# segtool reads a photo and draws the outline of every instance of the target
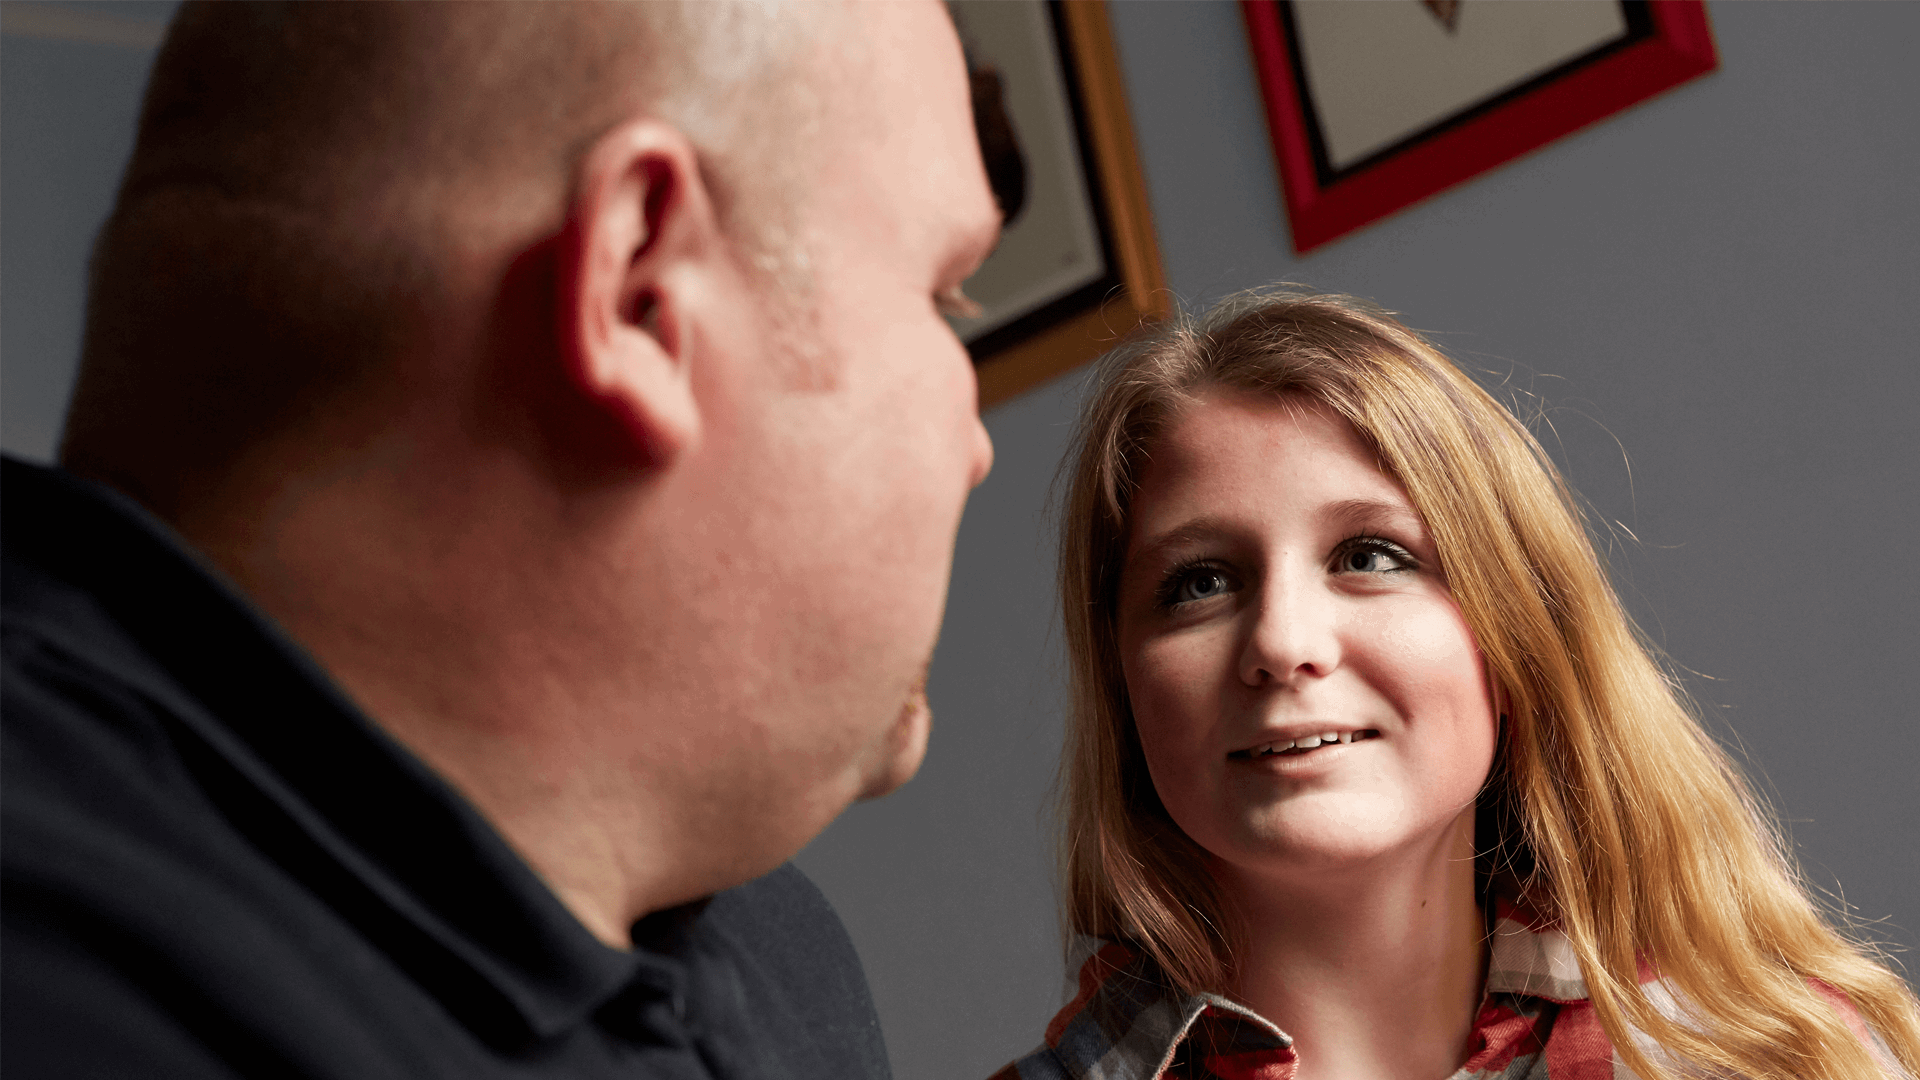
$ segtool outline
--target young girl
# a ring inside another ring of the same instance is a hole
[[[1430,345],[1385,314],[1344,298],[1252,293],[1110,356],[1081,430],[1062,538],[1063,607],[1076,691],[1064,773],[1066,917],[1076,945],[1077,990],[1036,1052],[1002,1070],[1001,1079],[1194,1077],[1349,1080],[1885,1077],[1920,1072],[1920,1015],[1905,983],[1816,912],[1744,780],[1687,710],[1621,610],[1562,481],[1532,435]]]

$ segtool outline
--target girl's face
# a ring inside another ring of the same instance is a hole
[[[1473,803],[1493,760],[1497,733],[1485,665],[1444,579],[1424,524],[1398,483],[1380,470],[1370,449],[1344,420],[1316,403],[1215,390],[1185,410],[1154,443],[1136,496],[1118,607],[1118,637],[1135,721],[1156,790],[1177,825],[1217,858],[1252,875],[1357,867],[1364,862],[1471,837]]]

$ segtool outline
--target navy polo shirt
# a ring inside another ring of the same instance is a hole
[[[0,1051],[9,1077],[450,1077],[875,1078],[890,1076],[865,978],[845,931],[817,889],[791,866],[698,903],[653,915],[636,925],[631,952],[594,939],[470,804],[354,707],[317,665],[160,522],[114,490],[11,460],[3,469],[4,684],[0,684]]]

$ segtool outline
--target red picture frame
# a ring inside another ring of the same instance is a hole
[[[1241,0],[1265,103],[1295,251],[1302,254],[1624,109],[1717,68],[1717,54],[1702,0],[1640,0],[1644,35],[1564,65],[1486,103],[1441,122],[1368,161],[1331,178],[1323,157],[1316,162],[1314,118],[1307,113],[1308,99],[1283,0]]]

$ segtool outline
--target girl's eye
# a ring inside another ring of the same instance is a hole
[[[1417,569],[1418,563],[1406,549],[1395,543],[1379,538],[1368,537],[1351,540],[1338,549],[1333,560],[1335,573],[1386,573]]]
[[[1202,565],[1183,568],[1171,575],[1161,590],[1161,604],[1170,607],[1210,599],[1232,592],[1238,585],[1225,571],[1215,567]]]

